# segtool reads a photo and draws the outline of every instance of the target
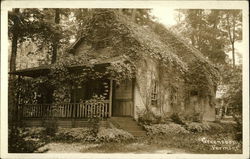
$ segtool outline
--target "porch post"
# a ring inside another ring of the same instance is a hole
[[[16,116],[18,121],[20,121],[22,119],[21,116],[22,114],[19,113],[23,111],[20,111],[21,107],[20,109],[20,93],[18,90],[17,94],[16,107]],[[18,86],[20,83],[20,78],[21,78],[19,74],[18,76],[18,81],[17,79]]]
[[[110,89],[109,93],[110,91],[109,98],[109,117],[111,117],[112,113],[112,93],[113,85],[113,81],[114,80],[110,79]]]

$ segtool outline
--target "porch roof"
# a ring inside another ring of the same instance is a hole
[[[49,74],[52,66],[53,66],[52,64],[50,65],[42,66],[31,68],[24,69],[15,71],[16,72],[11,72],[8,74],[21,75],[19,76],[35,77],[44,76],[48,74],[48,72]],[[87,66],[88,65],[72,65],[67,67],[70,71],[81,69]],[[97,68],[104,67],[105,67],[109,65],[111,63],[103,63],[101,64],[95,64],[94,67],[99,67]]]
[[[52,69],[53,64],[48,64],[50,65],[47,65],[36,67],[24,69],[13,71],[15,72],[9,72],[9,74],[17,75],[21,76],[34,77],[44,76],[50,73],[51,67]],[[100,62],[101,61],[97,62],[93,61],[92,63],[95,68],[98,69],[105,68],[111,64],[119,61],[124,60],[121,56],[117,56],[112,58],[104,59]],[[70,65],[67,67],[70,71],[79,70],[83,68],[89,66],[85,64],[78,64],[76,65]]]
[[[11,72],[8,73],[11,74],[18,75],[22,76],[35,77],[36,77],[45,75],[49,73],[50,71],[50,69],[51,65],[44,65],[46,66],[42,66],[30,68],[18,70]]]

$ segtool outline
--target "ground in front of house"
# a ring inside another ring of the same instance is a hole
[[[241,136],[239,136],[237,131],[238,129],[234,123],[199,123],[195,122],[187,123],[184,125],[177,124],[173,122],[161,124],[150,124],[142,125],[146,133],[142,136],[135,136],[121,128],[113,127],[112,128],[100,127],[65,128],[58,128],[53,132],[53,127],[43,128],[45,127],[22,128],[11,135],[9,139],[16,139],[11,143],[9,143],[10,148],[15,152],[19,149],[21,150],[17,152],[57,153],[137,153],[135,154],[145,153],[176,154],[238,154],[242,153],[242,147]]]
[[[86,143],[74,142],[70,143],[66,142],[51,142],[39,148],[37,152],[54,153],[129,153],[142,154],[146,153],[169,154],[238,154],[242,153],[241,144],[227,144],[223,145],[219,144],[217,145],[212,143],[217,139],[212,140],[212,138],[208,139],[208,135],[201,135],[201,134],[196,137],[193,135],[177,136],[175,137],[171,136],[167,137],[165,136],[161,136],[150,138],[152,137],[147,136],[143,138],[132,142],[110,143]],[[202,141],[199,139],[205,139],[203,138],[207,138],[207,140]]]

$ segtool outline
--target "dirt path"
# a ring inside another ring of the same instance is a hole
[[[119,143],[99,144],[93,144],[87,143],[89,144],[83,143],[63,143],[59,142],[57,143],[50,143],[40,148],[39,148],[38,152],[43,152],[41,151],[47,150],[46,153],[149,153],[170,154],[176,154],[191,153],[182,149],[168,148],[164,147],[160,147],[156,145],[149,145],[141,143],[131,143],[127,144]]]

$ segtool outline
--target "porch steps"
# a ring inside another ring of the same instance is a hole
[[[146,131],[140,126],[137,123],[132,117],[112,117],[108,120],[116,127],[122,129],[130,133],[134,136],[137,137],[144,136],[146,135]]]

